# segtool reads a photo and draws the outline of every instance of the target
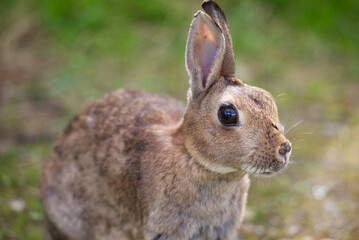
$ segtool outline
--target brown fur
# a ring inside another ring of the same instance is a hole
[[[191,79],[187,109],[175,100],[166,96],[137,90],[118,90],[110,93],[91,104],[78,115],[72,119],[55,144],[52,159],[44,169],[42,176],[42,195],[47,221],[46,239],[204,239],[238,239],[238,229],[243,217],[249,184],[247,172],[261,174],[270,174],[280,171],[288,163],[277,153],[288,141],[281,130],[276,106],[273,97],[264,90],[246,85],[237,78],[220,74],[224,64],[229,64],[225,52],[228,37],[221,34],[231,34],[225,31],[209,15],[199,11],[192,22],[186,53],[187,68]],[[229,102],[242,112],[245,120],[239,127],[224,127],[218,120],[217,113],[219,106],[225,102]],[[203,50],[212,53],[209,58],[204,59],[205,63],[213,57],[211,68],[201,67]],[[213,5],[211,12],[221,11],[217,5]],[[202,34],[210,34],[210,40]]]

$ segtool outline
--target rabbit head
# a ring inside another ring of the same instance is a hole
[[[271,175],[283,169],[288,163],[291,151],[291,144],[284,134],[278,115],[277,107],[271,94],[263,89],[247,85],[235,76],[235,65],[232,42],[228,22],[222,10],[214,1],[205,1],[202,6],[206,12],[198,11],[195,15],[189,31],[186,49],[186,65],[190,78],[190,88],[188,92],[188,106],[184,118],[183,127],[184,139],[187,150],[197,162],[212,171],[219,173],[242,172],[265,175]]]

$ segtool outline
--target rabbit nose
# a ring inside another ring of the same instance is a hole
[[[286,142],[282,144],[278,151],[280,156],[286,161],[288,156],[287,155],[290,151],[291,153],[292,147],[289,141],[286,141]]]
[[[284,143],[283,143],[280,148],[279,151],[280,153],[285,154],[291,151],[292,149],[291,145],[288,141]]]

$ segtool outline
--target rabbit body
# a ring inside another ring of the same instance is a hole
[[[248,174],[273,175],[286,167],[291,151],[291,144],[284,134],[279,119],[276,104],[271,94],[262,89],[247,85],[235,76],[235,67],[232,41],[227,20],[223,12],[214,1],[207,0],[201,5],[206,12],[198,11],[195,15],[189,31],[186,50],[186,65],[190,78],[190,88],[187,95],[188,103],[186,107],[172,98],[139,90],[119,90],[108,94],[91,104],[70,122],[56,143],[51,161],[45,166],[42,177],[42,195],[47,222],[46,239],[134,239],[138,240],[191,239],[238,239],[238,228],[243,218],[249,185]]]
[[[181,135],[181,121],[185,109],[182,104],[166,96],[135,90],[119,90],[108,94],[99,100],[91,104],[80,114],[71,121],[60,137],[55,145],[52,159],[43,172],[43,196],[48,222],[49,239],[57,239],[56,236],[63,236],[58,239],[219,239],[234,234],[232,230],[240,220],[246,200],[246,194],[249,183],[248,177],[243,177],[238,181],[232,181],[238,174],[220,176],[207,170],[193,160],[186,150]]]

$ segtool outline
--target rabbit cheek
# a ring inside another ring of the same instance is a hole
[[[252,148],[252,150],[248,156],[247,161],[243,164],[242,169],[244,169],[251,174],[265,176],[271,176],[285,168],[287,161],[281,157],[278,153],[280,144],[283,143],[283,135],[269,130],[263,136],[258,139],[259,144],[253,148],[253,146],[247,148]]]

